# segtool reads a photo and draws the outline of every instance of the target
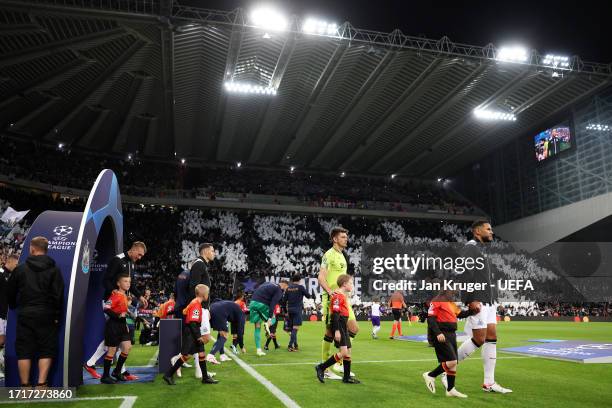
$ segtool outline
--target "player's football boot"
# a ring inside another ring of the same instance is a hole
[[[490,385],[483,384],[482,387],[483,391],[488,392],[500,393],[503,394],[508,393],[512,393],[512,390],[510,389],[505,388],[496,383],[494,383]]]
[[[112,378],[117,382],[123,382],[127,381],[126,377],[124,373],[118,373],[115,371],[114,370],[111,374],[111,378]]]
[[[101,377],[101,375],[96,371],[95,366],[89,366],[86,364],[83,365],[84,369],[95,379],[100,379]]]
[[[163,380],[169,385],[176,385],[176,384],[172,376],[163,375]]]
[[[344,374],[344,368],[342,363],[337,363],[333,365],[332,366],[332,370],[338,374]],[[352,371],[350,374],[350,377],[355,377],[355,375]]]
[[[264,356],[267,354],[260,349],[257,349],[256,355],[259,356]]]
[[[422,375],[426,385],[428,389],[431,393],[435,393],[436,392],[435,387],[435,378],[430,376],[429,377],[429,372],[424,372]]]
[[[348,378],[343,378],[342,381],[343,383],[348,384],[360,384],[361,382],[355,378],[350,377]]]
[[[446,394],[447,397],[468,398],[468,396],[467,395],[460,392],[455,388],[453,387],[449,392],[447,389]]]
[[[322,383],[324,383],[325,374],[325,370],[322,368],[320,364],[319,364],[315,366],[316,376],[317,374],[317,379]]]
[[[116,382],[112,377],[108,376],[109,377],[102,377],[100,378],[100,382],[103,384],[107,384],[109,385],[116,384]]]
[[[324,377],[325,379],[334,380],[341,380],[342,378],[342,377],[334,373],[331,370],[327,369],[329,370],[325,370]]]
[[[232,361],[232,359],[228,356],[225,354],[221,354],[220,357],[219,361],[222,362]]]
[[[139,380],[139,377],[136,375],[129,373],[131,372],[125,371],[123,374],[125,378],[126,381],[134,381]]]
[[[219,365],[220,363],[215,357],[214,355],[210,354],[209,353],[206,357],[206,361],[210,363],[215,365]]]
[[[171,366],[174,366],[178,360],[179,358],[179,356],[178,355],[171,358]],[[177,377],[182,377],[181,367],[180,369],[179,367],[176,372]],[[185,364],[182,365],[185,366]]]
[[[210,375],[205,378],[202,379],[202,383],[205,384],[216,384],[220,381],[213,379]]]

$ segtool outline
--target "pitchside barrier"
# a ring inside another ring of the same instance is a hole
[[[109,260],[123,250],[123,220],[120,193],[116,176],[111,170],[105,169],[98,175],[83,212],[44,211],[33,223],[24,244],[20,262],[26,262],[31,237],[44,236],[49,240],[49,256],[54,259],[62,274],[65,286],[63,307],[58,336],[59,351],[50,371],[48,381],[50,386],[74,387],[83,384],[83,363],[92,355],[103,338],[105,320],[102,308],[103,292],[103,275]],[[20,385],[14,344],[17,319],[16,311],[11,309],[8,314],[5,360],[6,370],[5,386],[15,387]],[[31,383],[37,380],[37,362],[33,362]]]

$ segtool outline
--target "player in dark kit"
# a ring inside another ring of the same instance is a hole
[[[199,365],[202,372],[202,383],[207,384],[215,384],[219,382],[210,377],[207,372],[204,345],[206,341],[206,337],[200,334],[200,330],[203,314],[202,304],[208,300],[209,292],[208,286],[201,284],[197,284],[194,290],[196,296],[184,310],[184,321],[182,337],[181,356],[163,376],[164,381],[169,385],[176,385],[173,377],[174,373],[188,360],[192,354],[197,353],[198,355]]]
[[[351,276],[343,274],[338,277],[337,282],[338,289],[333,292],[330,303],[329,310],[331,314],[331,329],[334,336],[335,347],[339,348],[339,352],[330,357],[324,362],[315,366],[316,374],[319,381],[324,384],[324,378],[325,370],[340,361],[343,361],[343,374],[342,383],[357,384],[361,382],[350,376],[351,356],[351,342],[347,323],[349,318],[349,302],[348,297],[353,288],[353,281]]]
[[[210,309],[211,319],[211,328],[219,333],[217,339],[208,355],[213,357],[218,351],[220,354],[219,362],[231,361],[231,358],[226,355],[224,351],[224,346],[228,338],[230,330],[228,324],[231,324],[231,333],[233,337],[235,336],[237,345],[244,349],[244,332],[246,316],[239,305],[232,301],[222,300],[212,304]],[[207,361],[210,361],[207,355]]]
[[[303,301],[304,297],[309,298],[308,292],[304,286],[299,283],[301,279],[300,275],[296,274],[291,278],[291,283],[287,288],[283,297],[280,303],[287,309],[286,324],[286,331],[290,332],[290,339],[288,347],[289,352],[298,351],[297,335],[299,328],[302,324]]]
[[[456,341],[457,319],[467,317],[473,314],[475,311],[462,311],[451,301],[452,297],[452,292],[443,292],[431,301],[427,317],[428,327],[428,337],[431,338],[439,364],[433,371],[422,374],[429,392],[435,393],[435,378],[441,374],[446,372],[446,396],[450,397],[467,398],[467,395],[460,393],[455,387],[455,382],[457,362],[457,345]]]
[[[127,381],[121,370],[128,356],[131,349],[131,337],[126,318],[128,311],[128,301],[127,292],[130,288],[131,280],[129,275],[125,274],[118,276],[116,283],[117,289],[113,291],[104,305],[104,312],[110,317],[106,322],[104,336],[104,341],[108,349],[104,359],[104,373],[100,380],[104,384],[114,384],[118,381]],[[122,350],[111,378],[110,369],[114,356],[119,346]]]

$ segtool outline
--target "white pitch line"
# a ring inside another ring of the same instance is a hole
[[[65,399],[44,399],[26,400],[22,400],[0,401],[0,404],[11,404],[28,403],[26,404],[35,403],[43,403],[60,402],[65,403],[75,401],[109,400],[119,399],[123,400],[119,408],[132,408],[136,401],[138,397],[136,396],[113,396],[109,397],[88,397]]]
[[[353,360],[353,364],[372,363],[390,363],[413,362],[438,361],[434,358],[427,358],[425,359],[409,359],[387,360],[369,360],[363,361],[357,360]],[[315,365],[320,362],[287,362],[285,363],[270,363],[252,364],[253,367],[262,366],[278,366],[301,365]],[[497,357],[497,359],[519,359],[534,358],[527,356],[516,356],[512,357]],[[468,359],[464,361],[470,361],[476,359]]]
[[[156,350],[156,351],[152,357],[149,361],[147,365],[147,367],[151,367],[155,366],[155,364],[157,360],[159,353],[159,346]]]
[[[270,381],[255,370],[252,366],[245,362],[227,348],[224,348],[225,353],[230,355],[237,364],[253,377],[274,395],[284,405],[289,408],[301,408],[297,403],[281,390]],[[212,340],[217,341],[214,337],[211,336]]]

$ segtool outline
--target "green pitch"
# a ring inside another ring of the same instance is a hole
[[[319,407],[426,406],[451,402],[444,394],[443,388],[438,380],[436,395],[432,395],[424,385],[421,374],[437,366],[433,350],[423,343],[389,340],[390,322],[384,322],[377,341],[370,338],[370,322],[360,322],[361,331],[353,345],[353,370],[363,384],[351,385],[329,380],[323,385],[316,380],[314,365],[320,358],[322,324],[306,322],[299,335],[300,352],[290,353],[283,348],[269,351],[267,356],[257,358],[255,354],[251,323],[247,325],[246,341],[247,353],[238,356],[301,407]],[[612,368],[610,364],[584,364],[518,356],[498,351],[496,379],[503,386],[513,389],[514,393],[503,395],[484,393],[480,388],[482,381],[482,361],[478,353],[459,365],[456,388],[470,397],[466,400],[452,399],[453,406],[478,407],[597,407],[608,406],[612,400]],[[167,386],[158,375],[154,383],[105,386],[99,385],[79,387],[77,394],[78,398],[132,396],[137,397],[134,406],[142,408],[192,406],[231,407],[279,407],[284,405],[274,395],[235,362],[228,362],[218,366],[208,365],[209,370],[217,373],[218,385],[203,385],[193,377],[193,369],[183,369],[183,375],[174,387]],[[612,342],[612,323],[591,323],[511,322],[498,325],[499,348],[525,345],[527,339],[539,338],[577,339]],[[124,401],[120,399],[106,400],[101,399],[64,403],[45,403],[40,407],[73,407],[118,408]],[[155,348],[135,346],[127,365],[146,365],[155,353]],[[411,326],[403,323],[404,335],[425,334],[425,324],[415,323]],[[279,333],[280,344],[285,347],[289,337],[284,333]]]

